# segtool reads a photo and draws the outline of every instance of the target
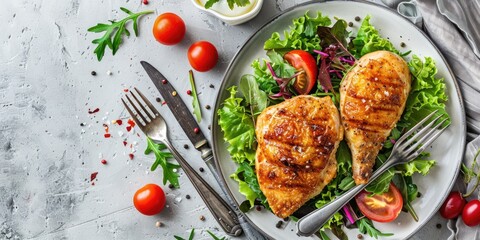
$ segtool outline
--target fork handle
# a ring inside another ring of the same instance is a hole
[[[174,156],[177,161],[184,171],[199,194],[210,211],[224,231],[229,235],[234,236],[238,236],[242,234],[243,230],[240,225],[238,217],[231,207],[225,201],[187,162],[173,146],[167,139],[164,143]]]
[[[395,165],[397,161],[390,158],[396,158],[396,156],[391,155],[379,169],[374,172],[374,173],[366,184],[357,185],[336,198],[335,200],[325,205],[321,208],[313,211],[307,215],[301,218],[297,223],[297,235],[304,236],[311,236],[317,231],[337,212],[352,199],[370,183],[391,167]]]

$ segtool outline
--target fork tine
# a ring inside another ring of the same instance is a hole
[[[147,110],[144,106],[144,104],[141,104],[141,100],[140,102],[139,100],[135,95],[132,90],[131,92],[130,92],[133,97],[139,104],[141,108],[152,121],[155,117],[151,115],[149,111],[147,111]],[[135,91],[136,89],[138,94],[138,91],[135,87]],[[143,100],[145,101],[144,97]]]
[[[450,124],[449,124],[437,132],[421,146],[416,152],[419,154],[425,150],[426,148],[427,147],[441,135],[447,128]]]
[[[133,119],[139,127],[145,126],[138,120],[138,119],[134,113],[133,115],[133,112],[127,104],[123,98],[121,98],[122,101],[125,107]]]
[[[404,145],[407,146],[411,144],[415,141],[417,141],[417,138],[424,135],[424,133],[425,133],[431,129],[430,127],[441,117],[444,115],[439,115],[428,124],[420,129],[412,138],[408,139]],[[418,140],[418,142],[422,142],[423,141],[425,137],[421,139],[423,140]],[[438,126],[434,127],[435,128]],[[445,119],[444,120],[445,122]],[[425,135],[426,137],[426,134]]]
[[[426,140],[428,140],[442,125],[447,119],[444,119],[439,123],[434,126],[436,127],[430,128],[431,124],[432,126],[433,121],[427,126],[422,129],[422,135],[426,130],[430,130],[421,137],[416,143],[409,147],[404,151],[408,153],[413,151],[419,146],[422,144],[425,144]],[[416,136],[420,134],[419,132]]]
[[[397,143],[400,142],[404,141],[408,136],[412,135],[412,133],[416,130],[425,122],[433,116],[438,110],[435,110],[415,125],[401,137],[397,140]]]
[[[144,120],[145,125],[149,123],[148,122],[144,115],[142,113],[133,102],[129,97],[130,96],[126,95],[127,100],[128,100],[135,110],[138,116],[140,116],[141,119],[142,117],[143,122]],[[141,103],[136,102],[139,104]]]
[[[146,97],[135,87],[134,88],[139,95],[150,109],[156,116],[159,116],[160,114],[158,111]]]

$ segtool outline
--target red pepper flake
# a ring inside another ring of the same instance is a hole
[[[196,134],[200,132],[200,130],[197,126],[195,129],[194,127],[194,133],[196,133]]]
[[[128,126],[129,124],[132,128],[133,127],[136,125],[134,121],[132,119],[128,119],[127,124],[128,122]]]
[[[165,100],[164,102],[163,100],[162,105],[166,105],[167,104]]]
[[[191,90],[187,90],[187,94],[190,95],[192,94],[192,91]]]
[[[91,180],[89,181],[94,181],[96,179],[98,172],[94,172],[92,173],[91,174]]]
[[[122,90],[127,93],[128,92],[130,91],[127,89]]]
[[[92,182],[91,185],[94,186],[95,184],[95,182]]]
[[[103,165],[107,164],[107,161],[104,159],[102,159],[101,162]]]
[[[130,160],[133,160],[134,159],[134,155],[135,154],[131,153],[129,155]]]
[[[116,120],[116,122],[118,125],[122,125],[123,121],[121,119],[117,119],[119,120]]]
[[[148,3],[148,0],[143,0],[143,4],[148,5],[149,1]]]
[[[126,129],[129,133],[131,131],[132,127],[130,126],[126,126]]]
[[[104,136],[106,138],[110,138],[111,136],[111,134],[109,133],[105,133]]]
[[[93,109],[95,110],[90,110],[89,108],[88,112],[89,114],[93,114],[99,112],[100,109],[98,108]]]
[[[167,84],[167,80],[165,79],[163,79],[162,82],[162,84]]]
[[[123,145],[126,146],[127,145],[127,141],[123,141]]]

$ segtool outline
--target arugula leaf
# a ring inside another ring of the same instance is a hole
[[[322,16],[321,12],[317,12],[317,14],[315,17],[311,17],[307,12],[301,17],[294,19],[289,31],[284,31],[283,40],[278,32],[274,32],[270,38],[265,42],[264,47],[265,50],[274,50],[278,52],[284,53],[290,50],[297,49],[305,50],[310,52],[315,49],[319,49],[320,45],[320,40],[316,34],[316,30],[318,26],[328,26],[332,23],[328,16]]]
[[[397,182],[396,185],[399,189],[401,193],[403,200],[403,206],[404,210],[405,210],[411,214],[412,218],[416,221],[420,220],[419,219],[411,203],[417,198],[418,190],[417,186],[412,182],[412,178],[408,176],[403,176],[397,175],[396,178]]]
[[[387,192],[389,189],[390,182],[391,182],[395,174],[396,173],[392,170],[394,169],[389,169],[368,185],[365,189],[367,191],[376,194],[381,194]],[[386,161],[387,157],[385,154],[378,154],[376,164],[377,168],[383,164]]]
[[[227,3],[230,9],[233,10],[233,9],[235,6],[235,5],[239,7],[244,7],[251,3],[250,2],[249,0],[227,0]],[[207,1],[204,6],[207,9],[211,8],[214,4],[218,3],[221,0],[207,0]]]
[[[122,37],[124,34],[130,37],[130,33],[126,27],[126,23],[132,19],[134,32],[135,36],[138,36],[138,18],[143,15],[149,14],[155,11],[145,11],[137,13],[134,13],[124,7],[119,8],[124,12],[130,15],[129,16],[117,22],[113,20],[109,20],[110,24],[99,23],[94,26],[89,28],[87,31],[96,33],[105,32],[104,36],[100,38],[94,40],[91,42],[98,45],[93,52],[97,55],[98,61],[101,61],[103,57],[107,46],[112,50],[112,55],[115,55],[119,48],[122,42]]]
[[[391,233],[383,233],[374,227],[372,221],[367,218],[361,218],[356,222],[360,232],[364,234],[368,234],[371,237],[378,239],[378,237],[382,237],[393,236],[393,234]]]
[[[225,100],[222,107],[218,111],[217,113],[219,117],[219,124],[224,134],[224,139],[229,145],[227,149],[235,162],[242,162],[246,160],[250,163],[253,163],[255,159],[255,150],[252,148],[255,140],[255,130],[253,121],[251,117],[251,113],[248,113],[243,101],[244,99],[236,97],[237,90],[235,85],[228,89],[230,93],[230,97]]]
[[[196,89],[192,70],[189,70],[189,80],[191,85],[192,91],[192,95],[193,99],[192,103],[193,107],[193,112],[196,118],[197,122],[200,122],[202,117],[199,101]]]
[[[169,152],[163,152],[167,147],[163,144],[159,143],[159,144],[153,142],[153,140],[147,137],[147,147],[144,153],[146,156],[152,152],[155,154],[156,158],[155,162],[151,165],[151,171],[155,171],[159,164],[162,168],[163,172],[163,182],[164,186],[168,181],[177,188],[180,188],[178,179],[179,175],[173,170],[181,167],[176,164],[172,164],[166,160],[174,156]]]
[[[212,233],[211,231],[207,230],[206,230],[209,235],[214,239],[212,240],[226,240],[227,238],[225,236],[221,238]]]
[[[239,87],[245,97],[246,102],[250,105],[252,115],[255,116],[261,113],[268,105],[268,99],[267,95],[264,91],[260,90],[257,82],[254,76],[249,74],[247,74],[242,76],[240,80]]]

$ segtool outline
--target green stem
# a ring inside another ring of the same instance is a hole
[[[480,174],[474,172],[476,177],[476,182],[473,188],[468,192],[464,194],[463,195],[464,198],[466,198],[472,195],[479,185],[480,183]],[[471,166],[472,171],[474,171],[477,164],[477,157],[479,156],[480,152],[480,148],[479,148],[476,153],[474,157],[474,159]]]

